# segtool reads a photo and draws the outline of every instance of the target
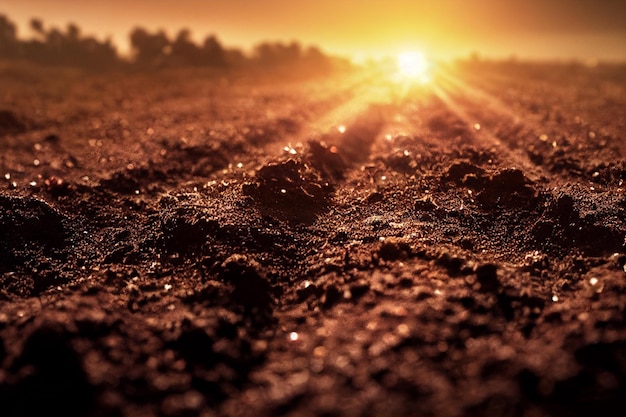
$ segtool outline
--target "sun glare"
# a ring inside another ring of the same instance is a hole
[[[424,55],[420,52],[414,51],[400,53],[397,57],[397,68],[399,73],[403,78],[417,80],[421,82],[425,82],[429,81],[429,77],[428,73],[429,69],[429,65]]]

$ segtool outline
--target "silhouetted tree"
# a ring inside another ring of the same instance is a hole
[[[40,37],[42,40],[45,36],[45,32],[42,20],[37,18],[32,18],[30,21],[30,26],[34,33]]]
[[[203,57],[203,62],[207,65],[211,66],[222,67],[227,65],[227,59],[226,52],[218,40],[214,35],[211,35],[206,37],[203,43],[202,51]],[[243,53],[241,53],[241,57],[243,58]]]
[[[135,56],[135,61],[140,64],[157,65],[163,64],[165,56],[168,55],[171,50],[170,42],[166,35],[163,31],[159,31],[155,34],[151,34],[142,28],[135,28],[131,33],[130,37],[131,43]]]
[[[74,23],[70,23],[67,27],[67,36],[69,41],[74,42],[79,42],[80,38],[81,32],[80,28],[75,24]]]
[[[256,46],[254,50],[254,58],[261,66],[270,66],[292,64],[298,61],[302,56],[302,49],[299,43],[293,42],[287,45],[282,43],[269,43],[265,42]]]
[[[275,44],[265,43],[261,43],[254,48],[254,56],[257,61],[263,65],[274,65],[277,60],[275,48]]]
[[[15,24],[10,21],[6,16],[0,14],[0,58],[14,58],[17,54],[18,46],[18,42],[16,36],[16,28]]]
[[[224,49],[223,53],[224,57],[225,65],[231,67],[242,67],[249,63],[249,59],[245,55],[240,49],[233,48],[231,49]]]
[[[333,61],[316,48],[303,49],[299,43],[264,42],[255,47],[252,57],[247,57],[240,49],[225,49],[214,34],[207,36],[201,45],[194,43],[189,29],[181,29],[172,42],[162,30],[152,33],[138,26],[130,34],[130,38],[135,64],[142,66],[191,66],[240,67],[255,65],[271,68],[280,66],[288,68],[293,67],[303,74],[329,69],[333,66]],[[101,42],[93,37],[83,35],[79,26],[73,23],[68,24],[64,31],[53,27],[46,30],[43,20],[36,18],[30,19],[30,27],[34,35],[32,39],[25,41],[17,40],[16,27],[6,16],[0,15],[0,58],[12,58],[17,57],[42,64],[66,65],[97,69],[108,68],[121,63],[116,50],[110,39]]]
[[[180,29],[173,41],[170,41],[163,31],[152,34],[139,26],[131,32],[130,39],[136,63],[140,65],[201,66],[225,67],[232,62],[246,61],[242,52],[226,51],[214,35],[206,37],[202,45],[198,46],[192,39],[192,32],[188,29]]]
[[[83,49],[85,53],[89,58],[85,66],[97,69],[106,69],[115,66],[119,64],[119,60],[116,48],[112,43],[111,39],[107,39],[102,43],[91,37],[89,37],[82,40]]]
[[[200,48],[192,42],[190,29],[181,29],[178,33],[175,39],[171,44],[171,48],[170,61],[175,65],[200,65],[202,62],[202,58],[200,52]]]
[[[282,59],[288,62],[298,61],[302,56],[302,48],[300,44],[294,41],[288,45],[284,46],[281,45],[281,51]]]
[[[308,68],[313,71],[320,73],[324,73],[330,71],[332,68],[332,62],[330,58],[322,53],[320,49],[316,47],[310,47],[305,50],[303,57],[303,60]]]
[[[70,23],[65,32],[53,27],[46,31],[42,20],[35,18],[31,19],[30,26],[36,38],[26,41],[20,41],[15,38],[15,26],[5,18],[0,15],[0,56],[7,55],[4,51],[6,45],[13,44],[12,56],[21,58],[42,64],[77,66],[87,68],[109,68],[120,63],[116,50],[109,39],[102,43],[92,37],[83,37],[81,30],[76,24]]]
[[[87,47],[86,40],[81,38],[81,30],[76,24],[70,23],[67,27],[66,32],[61,39],[60,51],[62,55],[62,59],[64,64],[83,66],[88,66],[90,60],[94,58]]]
[[[52,27],[45,35],[46,43],[51,47],[56,49],[60,49],[65,41],[65,37],[63,33],[58,29]]]

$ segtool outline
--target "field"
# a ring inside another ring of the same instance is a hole
[[[387,68],[348,70],[325,77],[299,79],[293,72],[173,70],[97,73],[13,64],[0,64],[0,412],[4,416],[56,415],[73,416],[626,416],[626,70],[625,66],[469,61],[441,67],[427,84],[394,79]]]

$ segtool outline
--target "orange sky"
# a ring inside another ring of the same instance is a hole
[[[0,11],[18,24],[21,36],[29,36],[27,21],[32,17],[42,18],[47,25],[63,27],[69,22],[75,22],[87,33],[103,38],[110,35],[123,51],[127,46],[127,35],[133,26],[140,25],[149,29],[164,28],[172,35],[180,28],[189,27],[199,39],[213,32],[228,46],[248,47],[262,40],[299,40],[306,44],[316,44],[331,52],[359,56],[392,54],[405,49],[420,49],[434,56],[445,58],[477,51],[486,56],[532,58],[626,59],[626,0],[386,0],[321,0],[311,1],[287,0],[1,0]]]

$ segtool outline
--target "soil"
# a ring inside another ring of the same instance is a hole
[[[446,67],[427,85],[412,85],[372,71],[351,71],[324,78],[300,79],[292,74],[176,70],[100,74],[11,63],[0,65],[0,411],[3,416],[57,415],[77,416],[626,416],[626,67],[617,65],[597,65],[475,62]]]

